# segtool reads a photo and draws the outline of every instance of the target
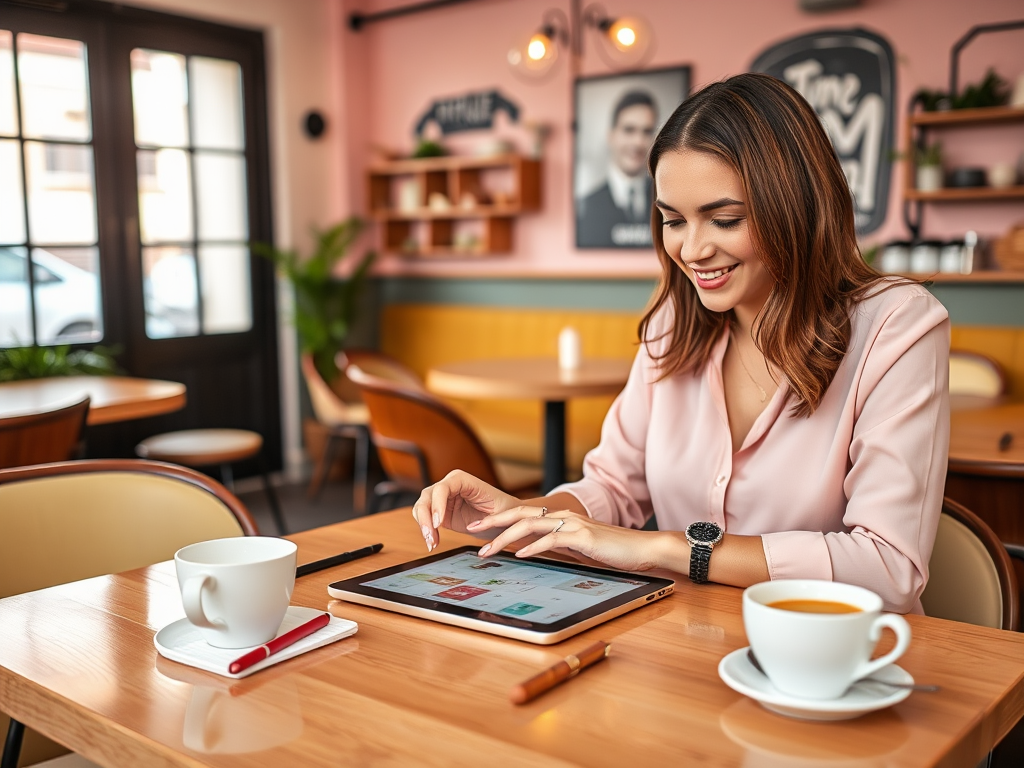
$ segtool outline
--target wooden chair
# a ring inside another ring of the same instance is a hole
[[[80,401],[65,407],[54,410],[0,419],[0,469],[69,460],[77,457],[87,417],[90,400],[86,397]]]
[[[364,349],[352,349],[339,352],[336,358],[336,363],[340,371],[347,376],[346,371],[349,364],[358,366],[361,371],[367,375],[405,385],[420,391],[426,391],[423,381],[416,372],[395,358],[382,352]]]
[[[352,439],[355,444],[355,455],[353,477],[353,510],[360,514],[365,511],[367,491],[370,442],[369,435],[369,411],[361,400],[357,387],[346,379],[339,383],[350,387],[347,398],[343,399],[321,376],[310,353],[301,356],[301,368],[310,396],[313,411],[317,420],[327,431],[327,439],[319,461],[314,469],[307,492],[308,498],[316,498],[320,491],[334,461],[342,439]]]
[[[949,391],[951,395],[968,395],[993,398],[1006,394],[1008,384],[1006,375],[1001,365],[995,360],[985,355],[971,351],[951,349],[949,355],[950,372],[949,381]]]
[[[213,466],[219,467],[221,479],[227,487],[233,489],[233,464],[251,458],[258,460],[265,492],[279,533],[285,534],[287,530],[277,497],[270,480],[262,454],[263,437],[254,431],[238,429],[195,429],[164,433],[145,439],[136,446],[136,454],[142,458],[198,468]]]
[[[147,461],[129,459],[74,461],[0,470],[0,598],[83,579],[128,570],[171,559],[181,546],[208,539],[258,534],[258,528],[243,503],[216,481],[189,468]],[[8,732],[2,766],[16,765],[21,751],[24,766],[68,751],[35,733],[0,714],[0,729]],[[78,756],[70,756],[54,764],[83,760]]]
[[[350,357],[346,357],[346,372],[350,380],[360,387],[363,399],[369,409],[371,434],[383,467],[389,479],[374,488],[374,511],[383,507],[386,500],[405,494],[417,494],[425,487],[440,480],[453,469],[462,469],[490,484],[516,495],[539,489],[542,472],[537,468],[492,459],[476,434],[457,412],[423,388],[404,381],[383,378],[367,372]]]
[[[927,615],[985,626],[1010,630],[1019,629],[1019,598],[1017,578],[1007,549],[988,525],[975,514],[951,499],[945,498],[934,548],[929,563],[929,582],[920,600]]]

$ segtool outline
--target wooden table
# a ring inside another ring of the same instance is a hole
[[[0,383],[0,418],[27,414],[56,408],[79,400],[88,393],[91,400],[87,423],[92,426],[165,414],[182,409],[186,403],[186,387],[182,383],[117,376],[69,376]]]
[[[1003,541],[1024,544],[1024,403],[1007,403],[993,407],[952,412],[946,495],[962,503],[985,520]],[[1010,437],[1008,447],[1000,448],[1000,440],[1008,433]]]
[[[428,371],[426,385],[429,390],[441,396],[465,399],[539,399],[544,401],[544,474],[542,488],[544,493],[566,481],[566,438],[565,403],[570,398],[617,394],[626,383],[632,361],[612,358],[582,360],[580,369],[569,371],[560,369],[556,358],[531,358],[517,359],[503,359],[466,361],[438,366]]]
[[[941,684],[940,693],[915,693],[895,707],[841,723],[806,723],[772,714],[728,688],[716,675],[722,656],[746,645],[740,614],[741,590],[717,585],[696,586],[679,576],[676,594],[552,647],[536,646],[329,599],[327,583],[425,555],[421,535],[405,509],[295,534],[301,563],[382,540],[383,553],[298,580],[292,603],[324,609],[360,623],[357,635],[236,682],[160,658],[152,645],[155,630],[183,616],[172,562],[0,600],[0,710],[106,766],[416,766],[646,766],[650,765],[781,766],[974,766],[1024,712],[1024,635],[910,615],[915,640],[899,663],[919,681]],[[610,659],[520,708],[507,702],[511,686],[598,638],[614,644]],[[440,544],[447,549],[473,540],[445,530]]]

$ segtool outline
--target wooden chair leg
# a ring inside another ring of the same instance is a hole
[[[234,486],[233,471],[230,464],[222,464],[220,467],[221,479],[224,486],[234,494]]]
[[[276,492],[271,483],[265,462],[261,454],[258,460],[265,491],[272,513],[280,535],[286,535],[288,531],[285,522]]]
[[[25,729],[24,724],[11,718],[9,722],[9,726],[2,757],[0,761],[0,768],[16,768],[19,760]]]
[[[310,485],[307,491],[307,498],[312,501],[318,498],[333,465],[340,438],[337,434],[330,433],[327,438],[322,454],[311,478]]]
[[[357,430],[355,441],[355,461],[353,481],[353,508],[355,514],[361,515],[367,512],[368,466],[369,462],[370,440],[368,428],[360,426]]]

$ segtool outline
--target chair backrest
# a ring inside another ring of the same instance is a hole
[[[395,358],[382,352],[364,349],[351,349],[340,352],[337,357],[338,368],[345,372],[349,365],[356,365],[363,373],[376,378],[394,382],[421,391],[426,391],[422,379],[410,368]]]
[[[366,423],[365,407],[362,403],[359,389],[345,378],[339,387],[347,396],[343,397],[324,380],[317,368],[312,355],[305,352],[301,357],[301,368],[310,397],[312,407],[317,420],[322,424],[330,426],[359,422]]]
[[[80,401],[64,407],[48,411],[0,419],[0,469],[68,460],[74,458],[85,426],[90,400],[86,397]]]
[[[258,534],[257,526],[242,502],[213,479],[185,467],[144,460],[86,460],[0,470],[0,598],[67,582],[123,571],[170,559],[181,546],[208,539]]]
[[[471,427],[449,406],[419,386],[371,375],[350,361],[346,370],[350,379],[360,387],[364,401],[370,412],[370,428],[382,465],[390,479],[412,488],[421,488],[438,481],[453,469],[461,469],[494,486],[499,484],[493,463],[487,451]]]
[[[949,392],[953,395],[972,395],[988,397],[995,397],[1005,394],[1007,390],[1007,379],[1002,367],[996,360],[976,352],[961,350],[950,350],[949,357],[950,372],[949,379]]]
[[[920,599],[927,615],[989,627],[1016,630],[1019,623],[1018,583],[1012,563],[1002,543],[988,525],[976,515],[951,499],[944,498],[936,540],[929,564],[929,581]]]

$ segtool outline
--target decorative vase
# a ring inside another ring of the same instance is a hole
[[[916,167],[916,189],[921,192],[931,192],[940,190],[943,186],[943,171],[941,166],[937,165],[921,165]]]

